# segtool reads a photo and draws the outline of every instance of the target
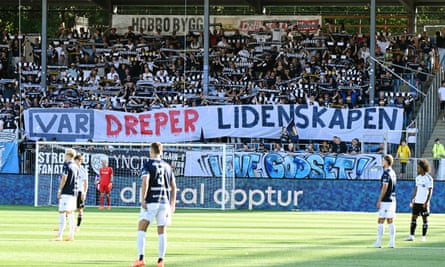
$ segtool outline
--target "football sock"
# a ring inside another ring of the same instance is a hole
[[[157,237],[159,238],[158,245],[158,255],[160,259],[164,258],[166,250],[167,242],[167,234],[165,233],[163,234],[161,234]]]
[[[137,234],[137,250],[140,260],[142,256],[142,260],[143,259],[144,251],[145,253],[146,237],[146,232],[144,231],[138,231]]]
[[[410,230],[410,235],[413,236],[415,235],[415,231],[417,224],[415,220],[414,219],[411,223]]]
[[[104,197],[102,196],[100,196],[100,206],[103,207],[104,205]]]
[[[380,245],[381,243],[382,238],[384,231],[384,224],[378,224],[377,231],[377,236],[376,245]]]
[[[69,226],[70,226],[69,231],[69,236],[72,237],[74,236],[75,226],[75,220],[74,215],[75,214],[71,213],[66,216],[68,216]]]
[[[64,213],[59,213],[59,227],[58,236],[61,237],[62,237],[63,233],[65,229],[66,223],[66,214]]]
[[[426,236],[428,227],[428,223],[424,223],[422,229],[422,235],[425,236]]]
[[[110,200],[110,196],[108,194],[107,196],[107,200],[108,206],[111,206]]]
[[[396,227],[394,223],[390,223],[389,225],[388,223],[389,230],[390,240],[390,244],[394,245],[396,232]]]
[[[383,236],[384,232],[384,224],[378,224],[378,228],[377,231],[378,237],[382,238],[381,237]]]
[[[79,214],[77,218],[77,226],[79,227],[81,225],[82,219],[82,215]]]

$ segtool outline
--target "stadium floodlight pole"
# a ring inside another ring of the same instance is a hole
[[[206,97],[208,95],[209,73],[209,0],[204,0],[204,30],[203,28],[204,34],[204,38],[203,43],[204,41],[203,62],[203,92]]]
[[[375,58],[375,42],[376,30],[375,32],[376,24],[376,0],[371,0],[370,15],[370,48],[370,54],[371,58]],[[369,85],[369,105],[372,106],[374,105],[375,91],[375,64],[374,60],[371,60],[370,63],[369,75],[370,80]]]
[[[47,4],[47,0],[42,0],[42,27],[41,32],[42,30],[41,39],[41,76],[40,89],[42,90],[46,90],[47,62],[47,15],[48,9]]]

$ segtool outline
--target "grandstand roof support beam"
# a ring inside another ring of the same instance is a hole
[[[408,15],[409,13],[408,20],[408,27],[407,32],[410,33],[415,33],[416,29],[416,7],[414,2],[416,2],[413,0],[399,0],[399,2],[406,8]]]
[[[104,1],[94,0],[90,0],[90,1],[99,6],[100,6],[106,10],[112,10],[112,6],[111,1]]]
[[[264,6],[263,1],[259,0],[246,0],[247,3],[253,8],[255,13],[258,14],[263,14],[263,8]]]
[[[399,0],[400,4],[401,4],[406,8],[408,12],[414,12],[414,1],[412,0]]]

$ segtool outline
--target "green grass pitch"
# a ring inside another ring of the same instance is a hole
[[[330,266],[370,266],[375,267],[394,266],[443,266],[443,257],[445,249],[445,214],[433,214],[430,218],[430,227],[427,242],[421,242],[419,237],[415,242],[402,241],[408,234],[410,219],[410,214],[398,214],[396,219],[397,233],[396,249],[386,248],[377,249],[373,247],[376,230],[376,213],[310,212],[268,211],[178,210],[174,216],[172,225],[168,230],[168,247],[165,262],[167,267],[180,266],[204,266],[208,267],[225,266],[255,267],[260,266],[276,267],[287,266]],[[136,229],[138,214],[138,209],[113,209],[109,211],[99,211],[95,208],[86,208],[81,231],[77,233],[73,242],[63,242],[51,241],[56,234],[53,230],[58,224],[58,216],[55,207],[38,208],[19,206],[0,206],[0,266],[129,266],[136,258]],[[146,266],[156,266],[157,250],[157,239],[155,228],[151,226],[147,234]],[[388,240],[387,227],[383,244],[386,245]],[[417,233],[421,231],[421,222],[419,218]]]

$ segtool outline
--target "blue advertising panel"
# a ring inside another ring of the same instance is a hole
[[[177,182],[178,187],[177,202],[177,208],[220,208],[224,201],[232,201],[234,209],[265,210],[290,210],[313,211],[345,211],[376,212],[375,204],[379,193],[380,184],[378,180],[348,180],[340,179],[336,180],[322,179],[252,179],[246,178],[236,179],[235,189],[222,192],[220,179],[210,178],[188,178],[178,177]],[[140,178],[132,178],[117,176],[115,180],[111,194],[112,206],[139,207]],[[39,181],[39,205],[57,205],[56,195],[57,186],[53,186],[51,194],[49,194],[50,184],[58,185],[58,178],[51,179],[47,176],[43,176]],[[415,185],[413,181],[397,181],[397,212],[410,212],[409,203]],[[9,182],[5,183],[4,179],[0,179],[1,203],[7,204],[15,198],[11,195],[16,183],[22,182],[22,179],[33,180],[32,176],[23,177],[19,176],[11,176]],[[431,204],[432,213],[444,212],[445,208],[445,199],[439,196],[445,195],[445,181],[436,181],[434,187],[434,193]],[[90,185],[86,205],[98,205],[93,181],[90,181]],[[33,196],[34,192],[33,188],[28,186],[21,194],[28,196]]]

